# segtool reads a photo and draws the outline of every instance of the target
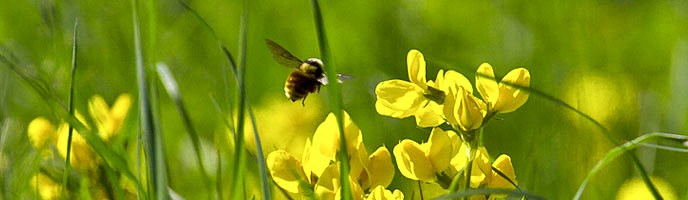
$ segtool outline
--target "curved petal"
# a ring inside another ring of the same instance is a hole
[[[426,156],[420,145],[415,142],[411,140],[405,139],[395,146],[393,150],[398,168],[400,170],[401,174],[410,179],[414,180],[431,181],[435,179],[435,173],[433,167],[429,165],[430,161]]]
[[[479,128],[482,124],[483,118],[485,113],[483,109],[485,106],[480,104],[484,104],[481,100],[472,95],[462,88],[458,88],[462,98],[457,107],[456,104],[453,111],[457,119],[459,127],[464,131],[473,130]]]
[[[349,173],[350,177],[357,180],[362,177],[360,176],[367,176],[366,169],[368,166],[370,161],[369,160],[368,153],[365,147],[364,143],[359,143],[357,148],[352,152],[348,153],[349,159]]]
[[[31,121],[28,127],[27,134],[28,132],[28,137],[31,143],[36,149],[41,149],[48,141],[54,140],[55,134],[55,128],[53,124],[49,120],[44,117],[38,117]]]
[[[451,157],[452,147],[448,136],[442,129],[438,128],[433,128],[428,141],[429,146],[429,150],[426,154],[430,161],[434,169],[434,172],[439,172],[443,171],[448,168],[450,163]]]
[[[340,186],[340,181],[339,166],[336,164],[330,164],[326,169],[319,178],[314,187],[314,191],[317,199],[334,199]]]
[[[387,148],[383,146],[379,148],[374,152],[370,155],[369,160],[368,169],[368,181],[363,183],[362,188],[369,188],[372,186],[378,185],[386,187],[392,182],[394,175],[394,167],[392,163],[392,159],[390,153]]]
[[[530,87],[530,74],[528,70],[524,68],[518,68],[513,70],[512,70],[500,81],[499,86],[499,98],[494,106],[494,109],[496,112],[503,113],[513,112],[521,106],[526,102],[529,96],[529,92],[510,85],[511,84],[523,87]]]
[[[446,93],[448,92],[450,87],[455,88],[453,89],[458,89],[458,87],[462,87],[469,93],[473,93],[473,88],[471,83],[470,82],[464,75],[453,70],[448,70],[444,75],[440,81],[439,79],[440,77],[438,73],[438,81],[437,79],[439,89],[445,92]]]
[[[268,155],[266,160],[267,166],[274,181],[278,186],[289,192],[294,193],[299,193],[299,180],[308,181],[302,169],[303,169],[301,162],[289,153],[283,150],[279,150],[272,152]]]
[[[425,101],[427,105],[422,107],[418,109],[414,115],[416,122],[417,126],[422,127],[435,127],[440,125],[445,122],[443,115],[443,106],[438,104],[433,101]]]
[[[471,184],[470,184],[472,188],[477,188],[481,185],[488,183],[491,177],[492,172],[490,162],[487,151],[484,147],[480,147],[476,153],[476,157],[473,162],[471,174]]]
[[[446,96],[445,97],[443,108],[443,113],[446,121],[454,126],[458,126],[458,115],[454,112],[455,108],[459,106],[461,99],[460,97],[457,97],[458,89],[453,88],[449,88],[449,89]]]
[[[404,118],[413,115],[420,106],[424,99],[423,94],[423,90],[418,86],[410,82],[399,80],[389,80],[378,83],[375,91],[376,92],[377,100],[375,105],[376,109],[379,114],[398,118]]]
[[[415,49],[413,49],[408,52],[407,57],[407,69],[410,81],[415,84],[419,86],[424,90],[427,88],[426,82],[426,63],[422,53]]]
[[[403,193],[400,192],[402,191],[396,190],[393,192],[380,185],[379,185],[372,189],[366,200],[403,200],[404,198]]]
[[[476,74],[476,87],[478,91],[482,97],[488,105],[488,109],[491,109],[496,103],[499,97],[499,92],[500,92],[498,84],[495,78],[495,74],[491,65],[487,63],[482,63],[479,67]]]
[[[97,166],[95,154],[87,143],[85,139],[77,132],[73,130],[72,136],[70,154],[70,164],[76,168],[80,170],[95,169]],[[70,127],[67,123],[63,123],[57,130],[58,135],[57,142],[57,148],[58,152],[63,159],[66,159],[69,134]]]
[[[518,184],[513,166],[511,160],[511,159],[508,155],[502,154],[496,159],[492,165],[501,172],[509,179],[515,183],[513,184]],[[508,180],[503,177],[496,172],[493,171],[491,180],[487,187],[492,188],[511,189],[515,189],[515,186],[511,184]]]
[[[110,113],[110,109],[104,99],[99,95],[95,95],[89,99],[88,104],[89,115],[90,114],[94,120],[100,136],[103,140],[108,141],[112,134],[114,127],[112,123],[112,119]]]

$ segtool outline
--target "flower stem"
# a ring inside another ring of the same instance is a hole
[[[464,191],[470,189],[472,166],[475,159],[477,150],[480,144],[481,146],[482,140],[480,137],[482,133],[483,128],[479,128],[477,135],[475,131],[471,131],[463,134],[469,135],[468,136],[470,137],[463,137],[469,139],[464,141],[464,144],[467,145],[467,159],[466,166],[464,172],[465,180]],[[469,199],[469,197],[467,197],[463,199]]]

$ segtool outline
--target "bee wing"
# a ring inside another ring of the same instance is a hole
[[[337,81],[340,83],[344,83],[342,82],[347,81],[353,79],[353,77],[345,74],[338,73],[337,76]]]
[[[267,46],[270,50],[273,55],[273,58],[279,63],[285,66],[292,68],[296,68],[304,62],[300,60],[300,59],[293,55],[281,46],[273,41],[268,39],[266,39],[266,44]]]
[[[340,83],[344,83],[342,82],[347,81],[354,78],[351,76],[339,73],[337,75],[337,82]],[[322,78],[318,79],[318,80],[321,84],[326,85],[330,82],[325,74]]]

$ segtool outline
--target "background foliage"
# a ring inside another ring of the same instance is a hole
[[[688,3],[681,1],[583,1],[567,2],[535,1],[404,1],[361,2],[323,1],[322,7],[331,50],[340,71],[354,77],[343,85],[343,105],[363,132],[366,145],[372,147],[384,145],[391,149],[400,139],[409,138],[419,141],[426,138],[430,131],[416,128],[412,118],[400,120],[378,115],[374,107],[374,88],[379,81],[390,79],[407,79],[405,55],[412,47],[421,50],[428,61],[429,80],[440,68],[457,70],[470,78],[480,63],[490,62],[499,76],[519,66],[528,68],[532,76],[531,86],[559,98],[590,115],[611,130],[615,137],[628,141],[644,133],[655,131],[687,133],[688,127]],[[86,110],[87,98],[99,93],[111,104],[119,93],[136,94],[130,1],[94,1],[8,0],[0,8],[0,42],[2,54],[13,55],[20,66],[36,72],[67,102],[71,37],[74,18],[79,20],[79,51],[75,103],[77,110]],[[503,120],[492,121],[485,130],[485,143],[493,156],[504,153],[511,155],[521,189],[552,199],[571,198],[589,170],[613,146],[592,124],[581,117],[541,97],[531,95],[530,100],[516,112],[500,116]],[[303,59],[319,56],[309,1],[254,1],[249,7],[246,85],[250,103],[255,109],[266,153],[282,148],[299,156],[304,143],[327,114],[327,90],[308,97],[305,108],[284,98],[283,84],[290,69],[279,66],[271,57],[263,41],[269,37]],[[234,81],[225,79],[227,63],[212,33],[177,0],[158,1],[157,60],[167,63],[180,86],[185,103],[204,146],[208,171],[214,172],[216,135],[226,133],[220,114],[213,105],[211,95],[223,101],[234,98]],[[26,126],[34,117],[43,116],[59,121],[42,100],[8,68],[2,66],[0,73],[0,118],[2,125],[0,140],[0,190],[5,199],[33,196],[26,180],[38,169],[35,151],[31,148],[26,135]],[[190,197],[207,190],[203,187],[191,144],[173,104],[168,98],[160,98],[162,121],[171,188],[183,196]],[[637,153],[651,174],[667,181],[679,197],[688,196],[688,157],[684,154],[640,147]],[[214,28],[221,40],[231,51],[236,52],[241,6],[239,1],[204,0],[188,2]],[[593,179],[582,198],[613,198],[622,183],[637,175],[630,161],[624,158],[613,162]],[[399,188],[410,197],[416,186],[397,172],[395,180],[389,188]],[[132,139],[136,134],[136,115],[130,114],[123,133]],[[256,167],[249,167],[248,179],[258,180]],[[223,161],[223,168],[231,169],[227,156]]]

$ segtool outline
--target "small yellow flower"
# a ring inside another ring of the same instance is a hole
[[[398,167],[401,173],[406,177],[413,180],[429,181],[433,181],[437,179],[437,175],[448,168],[450,165],[450,161],[453,156],[451,143],[448,134],[439,128],[434,128],[431,133],[427,143],[419,144],[414,141],[406,139],[401,141],[399,144],[394,147],[394,153]]]
[[[83,137],[75,130],[73,130],[72,135],[72,140],[70,154],[70,163],[75,169],[84,170],[95,169],[97,166],[97,159],[95,154],[91,148],[87,143]],[[66,159],[69,133],[70,126],[66,123],[63,123],[57,130],[58,135],[57,140],[57,149],[60,156],[64,159]],[[82,123],[85,121],[82,115],[77,112],[76,116]]]
[[[278,186],[289,192],[294,193],[300,193],[299,181],[304,181],[308,182],[308,179],[305,174],[301,162],[289,153],[285,151],[281,150],[276,151],[272,152],[268,155],[266,160],[268,168],[273,179]]]
[[[447,121],[456,128],[466,132],[480,128],[483,124],[483,120],[486,114],[485,110],[486,107],[484,102],[471,94],[470,92],[463,87],[457,87],[458,90],[450,89],[448,94],[445,99],[444,113]]]
[[[38,117],[31,121],[28,127],[28,136],[30,141],[34,148],[39,149],[43,148],[45,144],[50,143],[55,140],[55,128],[53,124],[49,120],[44,117]]]
[[[122,94],[118,96],[118,97],[112,107],[110,108],[102,97],[98,95],[93,96],[89,101],[89,105],[88,106],[90,115],[92,116],[95,122],[101,137],[104,141],[108,141],[110,138],[118,133],[132,103],[131,96],[128,94]]]
[[[341,199],[341,189],[340,180],[341,178],[339,169],[340,169],[339,163],[333,163],[327,167],[315,185],[314,189],[317,199],[328,200]],[[349,175],[349,181],[353,199],[358,200],[362,200],[364,197],[364,192],[356,180],[352,179]]]
[[[402,192],[398,190],[394,190],[393,192],[389,190],[385,189],[385,187],[381,185],[379,185],[372,189],[366,200],[403,200],[404,196]]]
[[[37,188],[41,199],[47,200],[60,199],[61,195],[61,186],[54,180],[42,173],[35,174],[30,180],[31,188]]]
[[[527,101],[529,94],[528,92],[512,85],[523,87],[529,87],[530,83],[530,74],[528,70],[524,68],[519,68],[511,70],[498,84],[495,79],[495,75],[492,66],[487,63],[483,63],[478,68],[476,76],[476,86],[479,92],[487,103],[487,110],[491,113],[506,113],[514,111],[523,105]]]
[[[508,180],[502,176],[494,170],[492,170],[490,181],[487,185],[488,188],[511,189],[515,189],[515,184],[517,185],[518,183],[516,179],[515,171],[512,164],[510,156],[506,155],[507,154],[502,154],[493,162],[492,166],[498,170],[506,176]],[[509,181],[510,179],[514,184]]]
[[[423,127],[433,127],[439,125],[444,122],[441,117],[442,111],[441,105],[444,98],[444,92],[437,88],[437,85],[431,81],[426,81],[426,63],[422,54],[419,50],[411,49],[407,55],[407,68],[409,81],[399,80],[397,79],[384,81],[378,84],[375,90],[377,100],[375,105],[376,109],[379,114],[398,118],[405,118],[411,116],[415,116],[417,125]],[[437,77],[444,77],[444,74],[440,72]],[[453,83],[457,81],[446,81],[446,83]],[[449,77],[454,77],[455,74],[450,74]],[[444,84],[445,81],[437,80]]]

